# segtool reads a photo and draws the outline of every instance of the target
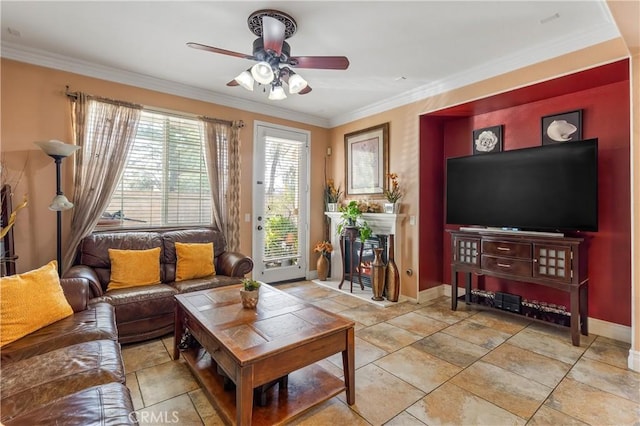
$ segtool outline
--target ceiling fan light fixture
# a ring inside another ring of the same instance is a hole
[[[296,94],[308,86],[307,81],[298,74],[293,73],[289,78],[288,82],[289,88],[289,92],[292,94]]]
[[[254,82],[254,78],[250,72],[245,70],[237,76],[234,80],[241,86],[246,89],[250,91],[253,91]]]
[[[268,97],[269,100],[282,100],[287,98],[286,94],[282,86],[283,85],[273,85],[271,89],[270,93]]]
[[[251,73],[253,77],[258,83],[263,84],[268,84],[272,82],[274,78],[274,73],[269,63],[263,61],[254,65],[251,69]]]

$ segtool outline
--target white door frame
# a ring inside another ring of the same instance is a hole
[[[304,244],[299,246],[300,252],[304,259],[305,268],[302,272],[305,279],[309,279],[309,248],[310,228],[309,224],[310,220],[310,196],[309,192],[310,184],[310,172],[311,132],[307,130],[260,121],[254,121],[253,138],[254,143],[253,156],[252,189],[252,217],[251,221],[252,231],[252,257],[257,260],[254,265],[253,278],[257,280],[261,279],[263,270],[262,265],[259,265],[262,254],[261,235],[257,230],[257,226],[262,225],[264,229],[264,223],[259,223],[255,213],[260,207],[256,198],[257,191],[262,190],[255,172],[264,168],[263,159],[256,155],[257,145],[262,142],[259,138],[259,132],[260,128],[268,128],[280,131],[293,132],[304,135],[307,144],[306,159],[306,172],[304,178],[304,187],[300,187],[300,195],[304,194],[304,200],[301,200],[301,207],[304,203],[304,214],[299,217],[304,221],[303,225],[304,227],[301,231],[304,235]]]

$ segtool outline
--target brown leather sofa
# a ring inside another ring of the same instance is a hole
[[[115,321],[114,308],[105,302],[88,305],[90,297],[89,283],[83,279],[76,278],[60,280],[65,296],[73,309],[74,314],[4,346],[0,354],[2,367],[2,379],[0,383],[0,420],[3,425],[57,425],[61,424],[78,425],[98,424],[103,425],[125,425],[137,423],[129,391],[125,385],[125,374]]]
[[[200,228],[126,231],[98,231],[84,238],[79,246],[75,264],[65,273],[65,277],[80,277],[88,279],[91,285],[93,300],[89,303],[107,302],[115,307],[117,325],[120,343],[126,343],[147,340],[173,332],[175,295],[182,293],[240,283],[243,277],[253,269],[253,262],[251,258],[236,252],[226,252],[226,241],[223,234],[215,228],[199,227]],[[151,249],[161,247],[160,262],[160,284],[111,290],[107,291],[107,286],[110,280],[110,267],[109,248],[132,250]],[[208,277],[175,282],[176,255],[175,242],[188,243],[214,243],[214,261],[216,275]]]

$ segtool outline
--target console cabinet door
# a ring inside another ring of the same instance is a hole
[[[455,262],[462,264],[474,265],[475,266],[480,266],[480,239],[478,238],[455,237],[454,242],[454,253],[453,253]]]
[[[572,268],[572,252],[571,247],[542,244],[534,244],[534,261],[533,276],[541,278],[552,279],[564,282],[571,282],[573,273]]]

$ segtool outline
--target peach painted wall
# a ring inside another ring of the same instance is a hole
[[[251,255],[252,235],[252,225],[243,221],[245,214],[251,213],[252,197],[253,128],[255,120],[273,123],[311,131],[311,159],[323,157],[326,152],[329,133],[327,129],[162,93],[9,60],[1,59],[1,116],[0,149],[3,163],[7,166],[10,176],[16,176],[26,163],[26,170],[20,182],[14,191],[14,206],[22,199],[23,194],[28,193],[29,205],[18,214],[14,232],[16,253],[19,257],[17,264],[18,273],[38,267],[55,258],[56,236],[56,214],[48,210],[48,206],[55,193],[55,169],[53,161],[34,145],[35,141],[57,139],[68,142],[72,141],[70,122],[70,103],[64,94],[66,84],[72,90],[179,112],[202,115],[228,120],[244,120],[245,126],[241,131],[241,209],[241,251]],[[323,168],[321,162],[311,161],[311,205],[310,242],[322,239],[323,207]],[[63,190],[69,197],[72,186],[72,161],[68,159],[63,162]],[[63,212],[63,248],[69,228],[71,212]],[[309,265],[315,265],[316,256],[310,249],[309,256]]]

